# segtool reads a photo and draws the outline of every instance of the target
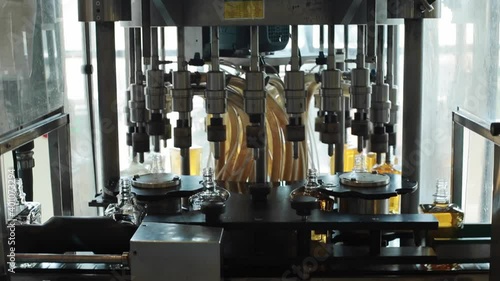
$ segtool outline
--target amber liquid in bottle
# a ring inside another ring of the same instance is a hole
[[[386,174],[401,175],[401,171],[394,165],[393,165],[391,161],[386,161],[386,160],[383,155],[382,158],[382,164],[378,164],[374,166],[373,166],[372,170],[373,172],[377,172],[379,174]],[[392,214],[399,214],[400,212],[400,203],[401,195],[399,195],[389,198],[389,213]]]
[[[428,214],[432,214],[438,221],[438,230],[429,232],[429,235],[433,238],[453,238],[458,237],[459,230],[463,227],[464,213],[459,206],[449,202],[449,199],[447,182],[443,180],[438,180],[433,204],[421,204],[420,209],[421,213]],[[453,263],[455,264],[426,264],[425,267],[429,270],[437,271],[446,270],[455,270],[459,268],[459,264]]]

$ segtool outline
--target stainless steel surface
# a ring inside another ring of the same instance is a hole
[[[491,244],[491,250],[490,273],[490,280],[497,280],[500,275],[500,146],[497,144],[494,149],[493,185],[493,193],[492,216],[492,231],[491,235],[492,239]]]
[[[54,214],[56,216],[69,216],[74,215],[72,179],[70,129],[69,125],[66,125],[55,130],[49,133],[48,137],[49,147],[50,171],[52,190],[52,198]]]
[[[337,1],[319,0],[312,2],[304,2],[300,0],[272,0],[262,1],[263,5],[263,18],[225,19],[225,5],[226,1],[222,0],[207,1],[203,0],[170,1],[166,0],[153,0],[151,6],[151,22],[152,26],[163,26],[167,25],[186,26],[207,26],[250,25],[295,25],[306,24],[310,25],[315,24],[361,24],[367,22],[366,0],[347,0]],[[140,26],[141,22],[141,8],[140,1],[133,1],[132,6],[133,14],[132,21],[124,24],[135,26]]]
[[[368,172],[352,172],[348,173],[344,173],[339,176],[340,182],[345,185],[355,187],[375,187],[384,186],[389,184],[390,180],[389,176],[385,175],[368,173]]]
[[[463,207],[463,203],[462,199],[463,193],[463,185],[464,151],[464,127],[456,122],[453,122],[452,133],[452,159],[451,182],[451,202]],[[452,114],[455,116],[455,113]]]
[[[173,277],[177,280],[207,280],[220,281],[222,264],[221,247],[223,230],[219,228],[185,225],[154,223],[142,223],[130,241],[130,256],[131,274],[136,280],[159,281],[164,281],[166,278]]]
[[[62,127],[69,123],[69,115],[65,114],[59,113],[28,126],[0,137],[0,155],[13,150],[22,145],[52,131]]]
[[[493,136],[490,130],[490,124],[476,116],[464,110],[459,108],[458,111],[453,112],[452,116],[453,122],[462,126],[468,129],[499,146],[500,144],[500,136]]]
[[[373,200],[368,200],[357,198],[339,198],[339,212],[346,214],[364,214],[368,215],[375,214],[389,214],[389,199]]]
[[[161,188],[159,189],[168,188],[174,188],[180,186],[180,180],[179,176],[173,174],[167,173],[155,173],[153,174],[148,174],[144,175],[136,176],[132,179],[132,186],[137,188],[154,189]]]
[[[118,125],[117,106],[116,64],[115,43],[115,29],[113,22],[98,22],[96,25],[96,44],[97,66],[98,108],[98,116],[99,124],[96,136],[97,140],[93,139],[99,146],[99,157],[101,157],[100,165],[98,165],[98,188],[101,188],[106,195],[113,196],[117,188],[109,184],[120,177],[119,160],[119,152],[118,145],[119,141],[117,123]]]
[[[387,10],[389,19],[390,18],[419,19],[424,18],[439,18],[441,15],[441,0],[434,1],[431,9],[427,4],[431,2],[428,0],[388,0]]]
[[[121,255],[102,255],[98,254],[86,255],[64,254],[51,254],[29,253],[16,253],[16,262],[23,263],[40,263],[44,262],[57,263],[103,263],[128,265],[128,252]]]
[[[402,176],[409,179],[411,181],[420,182],[420,168],[421,149],[420,145],[422,132],[422,107],[423,61],[423,19],[405,19],[405,26],[404,80],[403,122],[402,166]],[[413,193],[403,196],[401,206],[402,213],[417,213],[420,193],[420,188]]]
[[[88,22],[112,22],[131,19],[131,0],[79,0],[78,3],[79,21]]]

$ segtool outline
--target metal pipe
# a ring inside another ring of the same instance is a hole
[[[90,131],[92,155],[92,161],[94,172],[94,183],[96,190],[99,185],[97,177],[97,167],[96,150],[96,146],[94,140],[96,139],[95,132],[96,132],[95,128],[94,107],[93,82],[92,71],[91,73],[92,61],[91,44],[90,23],[85,21],[82,25],[82,30],[84,45],[84,65],[88,66],[85,73],[86,79],[86,83],[87,103],[89,115]]]
[[[387,72],[386,79],[390,89],[394,86],[394,80],[393,76],[394,68],[394,26],[388,26],[387,33],[387,65],[386,63]]]
[[[491,244],[491,261],[490,280],[494,280],[500,276],[500,145],[495,145],[494,149],[493,182],[493,186],[492,219],[492,226],[491,235],[492,239]]]
[[[212,71],[218,71],[220,70],[219,45],[219,27],[213,25],[212,30],[212,34],[211,55]]]
[[[399,49],[399,25],[396,25],[394,29],[393,48],[394,48],[393,61],[393,77],[394,85],[398,85],[399,83]]]
[[[384,58],[385,52],[384,54],[385,34],[385,28],[382,24],[378,27],[377,46],[376,50],[377,56],[377,62],[376,66],[377,74],[377,84],[380,85],[384,84]]]
[[[150,9],[150,4],[151,0],[142,0],[141,4],[142,6],[142,20],[143,36],[144,40],[142,42],[143,46],[143,50],[144,64],[148,66],[151,62],[151,32]]]
[[[142,40],[141,33],[141,29],[139,28],[135,28],[134,30],[135,54],[135,74],[136,76],[135,81],[137,84],[141,84],[143,79],[142,76],[142,49],[141,44]]]
[[[319,24],[320,31],[319,29],[320,35],[320,43],[319,50],[320,52],[324,52],[324,26],[322,23],[320,26]]]
[[[185,52],[185,28],[183,27],[178,27],[177,30],[177,39],[178,47],[177,51],[178,63],[178,71],[185,71],[187,70]]]
[[[335,40],[335,25],[329,25],[328,30],[328,52],[327,63],[327,67],[330,71],[336,69],[336,59]]]
[[[128,46],[129,52],[128,50],[129,60],[129,84],[135,84],[136,78],[136,71],[135,50],[135,43],[134,32],[134,28],[129,28],[128,31]]]
[[[405,38],[404,69],[404,90],[403,113],[403,140],[402,155],[403,165],[402,176],[412,181],[420,182],[420,167],[421,153],[420,149],[422,121],[422,104],[423,64],[423,19],[405,19]],[[417,213],[420,193],[420,188],[413,193],[402,197],[402,213]]]
[[[259,62],[259,26],[251,26],[251,58],[250,71],[260,71]]]
[[[115,31],[115,27],[113,22],[97,22],[96,27],[97,71],[98,95],[98,115],[102,125],[109,124],[114,125],[118,124],[117,107],[116,101],[117,99],[116,76]],[[108,128],[101,126],[100,130],[96,133],[100,134],[99,140],[95,140],[100,146],[101,156],[101,163],[100,186],[105,194],[113,197],[117,189],[115,184],[120,175],[119,162],[118,164],[119,154],[119,150],[117,144],[119,143],[118,132],[116,128]]]
[[[292,43],[291,50],[291,71],[299,71],[300,67],[299,62],[299,56],[298,37],[298,26],[296,25],[292,25],[291,40],[292,40],[291,45]]]
[[[151,27],[151,51],[152,65],[152,69],[159,69],[159,63],[158,48],[158,29],[157,27],[153,27],[152,29]]]
[[[87,255],[51,254],[29,253],[16,253],[16,262],[23,263],[40,263],[44,262],[53,263],[96,263],[113,264],[117,264],[128,265],[128,252],[121,255],[101,255],[97,254]]]
[[[358,25],[357,45],[357,64],[358,68],[364,67],[365,65],[365,47],[364,49],[365,43],[365,26],[361,25]]]
[[[162,62],[165,62],[166,58],[165,47],[165,27],[161,27],[160,30],[160,59]],[[165,71],[165,64],[163,63],[161,65],[161,70]]]

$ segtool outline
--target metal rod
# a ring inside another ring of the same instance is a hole
[[[40,263],[44,262],[53,263],[96,263],[115,264],[119,264],[128,265],[128,253],[121,255],[100,255],[96,254],[90,255],[79,255],[57,254],[50,254],[28,253],[16,253],[16,262],[25,263]]]
[[[166,59],[166,55],[165,50],[166,45],[165,44],[165,27],[161,27],[160,30],[160,59],[163,63]],[[166,64],[162,63],[160,68],[164,71],[165,71],[165,65]]]
[[[451,182],[451,194],[452,202],[462,207],[462,195],[463,185],[462,178],[464,155],[464,127],[456,122],[453,122],[452,133],[452,159]]]
[[[97,22],[96,27],[97,73],[98,93],[98,117],[102,124],[118,124],[117,107],[116,101],[117,99],[116,76],[115,31],[115,27],[113,22]],[[114,197],[114,194],[117,190],[116,185],[112,185],[120,176],[119,162],[116,160],[119,159],[118,139],[118,131],[116,128],[112,129],[102,127],[98,132],[100,134],[99,138],[94,140],[100,145],[101,156],[100,169],[100,186],[105,194]]]
[[[259,26],[251,26],[251,61],[250,70],[253,71],[258,71],[260,70],[259,65]]]
[[[403,165],[402,176],[412,181],[420,182],[420,172],[421,150],[420,146],[421,140],[422,118],[422,103],[423,63],[423,58],[422,54],[423,48],[423,19],[405,19],[404,83],[403,121],[403,140],[402,155]],[[420,193],[420,188],[413,193],[402,197],[402,213],[417,213]]]
[[[358,25],[357,44],[357,63],[358,67],[364,67],[365,65],[365,47],[364,49],[365,43],[365,26],[363,25]]]
[[[178,71],[185,71],[187,70],[185,52],[185,28],[183,27],[178,27],[177,30],[177,38],[178,48],[177,52],[178,60]]]
[[[394,28],[393,48],[394,52],[393,57],[393,79],[394,85],[398,85],[399,83],[399,49],[399,25],[396,25]]]
[[[143,36],[144,40],[142,41],[143,47],[143,51],[144,63],[145,65],[149,65],[151,61],[151,32],[150,9],[150,4],[151,0],[142,0],[141,5],[142,3],[142,20]]]
[[[213,26],[212,29],[212,38],[211,51],[211,55],[212,71],[219,71],[220,69],[219,47],[219,27],[217,26]]]
[[[394,76],[393,78],[394,67],[394,26],[388,26],[387,33],[387,62],[386,66],[387,70],[387,74],[386,79],[390,89],[394,86]]]
[[[151,51],[152,65],[152,69],[159,69],[159,60],[158,51],[159,47],[158,42],[158,28],[156,27],[152,27],[151,30]]]
[[[181,161],[181,171],[182,175],[189,175],[191,174],[190,167],[190,149],[188,148],[182,148],[180,149]]]
[[[266,155],[267,149],[267,144],[265,148],[257,149],[258,151],[258,159],[255,161],[256,169],[255,179],[257,183],[263,183],[267,182],[267,153]],[[261,125],[265,128],[265,124]]]
[[[320,52],[324,52],[324,26],[322,23],[320,26],[319,24],[320,31],[319,29],[320,35],[320,43],[319,50]]]
[[[335,25],[329,25],[328,30],[328,51],[327,64],[327,68],[330,70],[336,69],[336,59],[335,40]]]
[[[491,257],[490,261],[491,265],[490,270],[490,280],[494,280],[500,276],[500,146],[496,145],[494,148],[493,183],[493,187],[492,218],[492,228],[491,235],[492,239],[491,244]]]
[[[291,71],[299,71],[300,67],[299,62],[299,56],[298,37],[298,26],[296,25],[292,25],[291,38],[292,42],[290,43],[292,44],[291,49]]]
[[[384,84],[384,60],[385,52],[384,54],[385,34],[385,26],[381,25],[378,27],[377,46],[376,50],[377,56],[377,62],[376,66],[377,72],[377,84],[380,85]]]
[[[142,83],[143,78],[142,77],[142,49],[141,44],[142,40],[141,33],[141,29],[139,28],[135,28],[134,30],[135,52],[135,73],[136,77],[135,81],[139,84]]]
[[[95,132],[96,134],[95,126],[96,128],[94,115],[95,113],[94,105],[93,84],[93,79],[91,71],[92,64],[91,41],[90,27],[90,23],[86,22],[82,24],[83,31],[84,51],[84,63],[88,68],[86,72],[86,83],[87,103],[89,115],[89,121],[90,129],[92,161],[94,173],[94,180],[95,188],[99,187],[97,176],[97,169],[96,146],[94,140],[96,139]]]
[[[128,51],[129,57],[129,84],[135,84],[136,78],[136,74],[135,47],[135,41],[134,28],[129,28],[128,31],[128,45],[129,53]]]

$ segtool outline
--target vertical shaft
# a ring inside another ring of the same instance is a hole
[[[423,45],[423,19],[405,19],[405,38],[404,69],[404,91],[403,112],[403,150],[402,154],[403,168],[402,175],[410,180],[419,182],[420,178],[420,165],[421,153],[420,149],[422,118],[422,105],[423,59],[422,55]],[[420,189],[415,192],[402,197],[402,213],[416,213],[418,208]]]
[[[291,40],[292,38],[291,58],[291,71],[299,71],[300,66],[299,63],[299,57],[298,38],[298,26],[296,25],[292,25]]]
[[[387,83],[391,89],[393,85],[394,86],[394,51],[394,26],[390,25],[387,29],[387,62],[386,66],[387,70]]]
[[[177,30],[177,36],[178,50],[177,48],[178,56],[177,54],[178,60],[178,70],[181,71],[186,71],[187,69],[185,53],[185,43],[184,39],[185,35],[185,31],[184,27],[178,27]]]
[[[141,33],[141,29],[139,28],[135,28],[134,30],[135,52],[135,73],[136,77],[135,81],[139,84],[142,83],[143,78],[142,77],[142,49],[141,44],[142,40]]]
[[[211,29],[212,34],[211,55],[212,71],[218,71],[220,70],[219,45],[219,27],[215,26]]]
[[[105,120],[111,124],[117,124],[118,120],[116,104],[117,95],[116,80],[115,34],[114,23],[110,22],[100,22],[96,24],[96,38],[97,60],[98,64],[97,68],[98,98],[98,120]],[[104,194],[108,196],[113,196],[117,189],[116,185],[113,185],[120,175],[119,163],[115,160],[119,159],[118,142],[118,130],[108,130],[102,129],[97,132],[100,146],[101,165],[99,174],[101,179],[99,187],[103,189]],[[103,157],[104,153],[107,156]]]
[[[252,26],[251,29],[251,61],[250,70],[253,71],[258,71],[260,70],[259,65],[259,27],[257,26]]]
[[[377,84],[381,85],[384,84],[384,56],[385,32],[385,28],[382,24],[378,27],[377,46],[376,50],[377,56],[377,62],[376,66],[377,72]]]
[[[339,141],[335,145],[335,171],[338,173],[342,173],[344,170],[344,154],[345,132],[345,114],[344,116],[345,105],[343,93],[341,93],[340,101],[341,111],[336,112],[339,124]],[[328,53],[327,64],[329,70],[336,70],[336,61],[335,38],[335,25],[330,25],[328,29]],[[340,88],[341,88],[341,85],[336,85]]]
[[[128,28],[128,34],[129,43],[128,41],[129,55],[129,84],[134,84],[136,79],[136,70],[135,51],[135,47],[134,28]]]

